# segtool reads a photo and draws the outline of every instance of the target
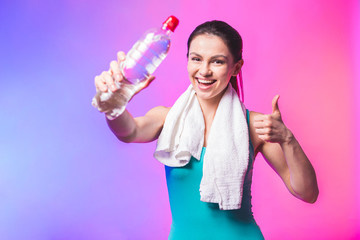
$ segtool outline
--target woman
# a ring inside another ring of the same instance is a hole
[[[191,158],[185,165],[167,164],[166,173],[170,203],[173,220],[169,239],[264,239],[253,217],[251,209],[251,183],[253,163],[256,155],[260,152],[266,159],[268,163],[281,178],[290,192],[296,197],[306,202],[312,203],[316,201],[318,194],[318,189],[315,172],[310,162],[292,133],[283,123],[278,105],[279,96],[275,96],[272,104],[273,112],[267,115],[255,112],[244,111],[244,116],[246,127],[247,142],[237,142],[237,134],[233,137],[229,136],[230,142],[235,142],[234,148],[241,144],[248,148],[244,175],[239,178],[241,185],[240,191],[230,192],[230,198],[234,195],[242,196],[238,203],[230,207],[222,206],[223,198],[217,184],[215,191],[220,194],[220,198],[214,197],[218,200],[203,200],[201,185],[206,172],[205,167],[207,163],[205,152],[210,155],[210,143],[218,140],[210,136],[210,130],[220,110],[228,107],[232,111],[238,111],[223,104],[224,99],[229,97],[230,101],[239,102],[239,98],[233,99],[231,96],[233,87],[239,96],[240,89],[236,76],[241,76],[241,69],[244,62],[242,58],[242,40],[237,31],[227,24],[221,21],[211,21],[199,25],[191,34],[188,41],[188,64],[187,68],[191,84],[188,90],[188,99],[194,93],[195,103],[200,106],[204,127],[200,134],[203,138],[199,141],[202,145],[201,155],[196,159],[193,154]],[[126,111],[114,120],[107,120],[108,125],[115,135],[123,142],[148,142],[159,138],[160,134],[166,135],[164,128],[172,113],[169,108],[160,106],[152,109],[143,117],[134,118]],[[123,80],[118,64],[125,59],[125,53],[119,52],[117,62],[112,60],[109,71],[95,77],[96,88],[101,91],[116,91],[116,86],[114,82]],[[212,134],[223,131],[219,127],[222,123],[218,120]],[[143,85],[139,91],[147,87],[155,77],[151,76]],[[227,149],[225,145],[217,150]],[[212,151],[214,156],[217,151]],[[216,166],[215,172],[219,170]]]

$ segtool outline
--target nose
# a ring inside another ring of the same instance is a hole
[[[199,71],[200,75],[204,77],[209,76],[213,73],[212,72],[210,68],[209,64],[208,64],[205,62],[201,64]]]

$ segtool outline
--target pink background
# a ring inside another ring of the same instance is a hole
[[[237,29],[243,37],[245,63],[243,69],[246,105],[250,110],[271,113],[271,99],[280,93],[280,108],[285,122],[298,138],[316,170],[320,191],[318,201],[312,205],[301,202],[290,195],[281,180],[259,155],[255,161],[253,182],[253,208],[256,219],[266,239],[360,239],[360,153],[360,97],[360,20],[359,1],[352,0],[242,1],[231,0],[219,1],[164,1],[109,1],[57,1],[31,0],[25,1],[7,1],[0,3],[0,83],[0,239],[14,240],[77,239],[95,240],[130,239],[166,239],[170,228],[171,219],[163,166],[152,157],[156,144],[127,144],[119,142],[108,129],[103,117],[90,104],[94,92],[93,77],[108,69],[109,62],[115,58],[118,50],[128,51],[134,42],[149,28],[159,26],[166,17],[173,14],[180,19],[180,24],[174,35],[170,52],[167,58],[155,73],[157,78],[150,87],[133,99],[128,108],[136,116],[145,114],[150,108],[160,105],[171,106],[189,84],[186,69],[186,41],[192,30],[202,22],[215,19],[224,20]]]

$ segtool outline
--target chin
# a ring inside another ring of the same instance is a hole
[[[204,100],[210,100],[215,98],[220,94],[217,94],[213,92],[202,92],[201,90],[197,90],[195,87],[195,91],[198,98]]]

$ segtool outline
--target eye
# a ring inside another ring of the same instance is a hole
[[[191,60],[197,62],[201,61],[202,60],[198,57],[192,57]]]
[[[224,60],[216,59],[212,61],[214,62],[212,63],[218,64],[216,65],[221,65],[225,63],[225,61]]]

